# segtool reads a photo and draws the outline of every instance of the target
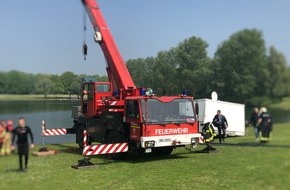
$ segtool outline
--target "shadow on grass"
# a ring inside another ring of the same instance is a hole
[[[115,160],[110,159],[108,156],[109,155],[99,155],[89,156],[90,160],[93,164],[101,166],[102,165],[113,164],[125,162],[124,163],[136,164],[141,163],[151,162],[161,160],[171,160],[187,158],[189,157],[178,155],[180,154],[174,154],[166,156],[160,156],[152,154],[145,154],[137,156],[132,154],[132,153],[127,152],[129,153],[123,153],[121,157]],[[83,158],[80,157],[80,160],[84,159]]]
[[[218,147],[252,147],[275,148],[290,148],[290,145],[283,145],[271,144],[271,142],[268,144],[263,144],[252,142],[229,143],[228,142],[220,144],[218,143],[213,142],[212,145],[213,147],[217,148],[217,152],[203,152],[197,149],[198,150],[192,151],[187,151],[175,153],[165,156],[161,156],[149,153],[150,154],[145,154],[145,153],[138,156],[134,155],[131,153],[124,153],[119,160],[112,160],[107,156],[109,155],[97,155],[91,156],[89,157],[92,163],[99,166],[104,165],[118,163],[122,162],[134,164],[150,162],[166,160],[170,160],[185,159],[190,157],[190,155],[198,153],[209,154],[218,153],[220,152]],[[60,153],[64,153],[73,154],[79,155],[79,160],[82,160],[83,158],[81,149],[73,145],[63,144],[51,144],[51,147],[57,149]],[[202,145],[199,147],[203,147]]]
[[[82,154],[82,150],[79,148],[73,145],[61,144],[50,144],[50,147],[53,147],[48,149],[52,149],[56,148],[58,152],[63,153],[68,153],[80,155]]]
[[[150,153],[144,153],[139,155],[135,155],[131,153],[127,153],[123,155],[121,159],[117,160],[114,161],[117,162],[124,162],[134,164],[141,163],[152,162],[162,160],[172,160],[189,158],[181,154],[175,154],[160,156],[162,155],[157,155]]]
[[[214,146],[229,146],[246,147],[255,147],[272,148],[290,148],[290,145],[283,145],[271,144],[271,142],[267,143],[263,143],[249,142],[232,143],[226,143],[228,142],[220,144],[218,143],[213,143]]]
[[[14,173],[21,173],[19,174],[24,173],[28,172],[25,170],[20,170],[19,168],[10,168],[5,170],[6,173],[11,173],[9,172]]]
[[[110,160],[112,159],[108,158],[108,155],[97,155],[91,156],[89,157],[95,159],[100,159],[102,160],[101,163],[97,163],[101,165],[109,163],[120,162],[138,163],[143,162],[149,162],[159,160],[172,159],[176,159],[187,158],[187,157],[179,155],[180,154],[172,154],[167,156],[163,156],[155,155],[150,153],[146,154],[145,153],[141,155],[137,156],[132,154],[133,153],[124,153],[119,160]],[[80,159],[82,159],[82,150],[79,148],[73,145],[61,144],[51,144],[51,149],[55,149],[54,148],[61,153],[69,153],[76,154],[80,156]],[[181,153],[184,154],[188,154],[186,153]]]

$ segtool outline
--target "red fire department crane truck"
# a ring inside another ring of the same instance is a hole
[[[94,39],[101,47],[107,63],[107,71],[109,82],[85,82],[82,86],[81,105],[73,108],[74,126],[69,133],[76,132],[76,142],[83,148],[83,131],[87,130],[87,145],[96,142],[103,144],[127,143],[128,147],[128,151],[138,153],[147,153],[151,152],[164,155],[169,155],[175,147],[189,145],[196,146],[201,135],[198,132],[198,121],[196,117],[198,107],[194,105],[193,98],[184,94],[176,96],[163,96],[159,97],[153,94],[152,89],[137,88],[134,83],[128,71],[125,63],[116,45],[99,7],[95,0],[81,0],[84,6],[95,30]],[[117,153],[112,156],[118,157]]]

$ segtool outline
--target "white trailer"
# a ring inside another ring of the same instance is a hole
[[[217,110],[221,110],[221,112],[226,118],[228,122],[228,127],[226,131],[226,132],[228,136],[244,136],[245,134],[245,105],[236,103],[207,99],[197,99],[196,102],[198,103],[199,107],[199,116],[198,114],[199,122],[199,132],[201,132],[202,126],[203,128],[202,124],[208,122],[212,122],[215,115],[216,115],[217,111]],[[217,132],[217,128],[215,126],[215,132]]]

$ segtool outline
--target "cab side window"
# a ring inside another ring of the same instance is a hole
[[[126,117],[129,119],[138,119],[139,117],[139,110],[138,101],[128,101],[126,105]]]
[[[93,100],[94,96],[94,88],[93,90],[94,86],[93,84],[89,84],[88,87],[88,100]]]
[[[110,90],[110,85],[106,84],[98,84],[96,88],[96,92],[109,92]]]

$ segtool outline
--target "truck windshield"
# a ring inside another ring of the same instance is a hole
[[[170,102],[162,102],[157,99],[146,99],[141,100],[142,113],[144,121],[148,123],[180,123],[191,122],[195,121],[194,113],[193,104],[191,99],[176,99]]]

